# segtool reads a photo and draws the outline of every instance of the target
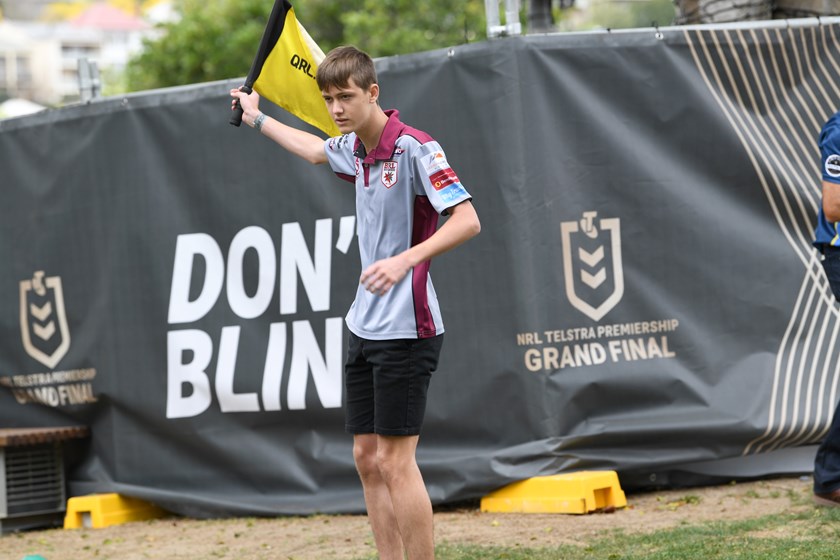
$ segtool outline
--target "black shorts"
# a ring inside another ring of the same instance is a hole
[[[418,435],[423,422],[428,388],[432,373],[436,369],[444,335],[422,339],[367,340],[350,333],[347,360],[345,367],[346,406],[345,411],[346,422],[345,427],[349,433],[358,434],[376,433],[382,435]]]

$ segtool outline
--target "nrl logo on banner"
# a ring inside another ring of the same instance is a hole
[[[61,279],[57,276],[45,278],[43,271],[37,271],[31,280],[20,281],[20,325],[24,349],[33,358],[52,370],[67,353],[70,345],[70,336],[67,324]]]
[[[617,305],[623,296],[624,284],[621,253],[620,222],[619,218],[607,218],[596,221],[597,212],[584,212],[581,221],[561,222],[563,260],[566,295],[573,306],[594,321],[598,321]],[[608,279],[612,279],[612,290],[609,289]]]

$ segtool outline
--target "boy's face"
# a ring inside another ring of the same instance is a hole
[[[350,133],[364,128],[368,120],[374,112],[378,95],[378,84],[373,84],[369,89],[365,90],[356,85],[351,77],[347,85],[342,87],[332,86],[322,92],[328,111],[342,134]]]

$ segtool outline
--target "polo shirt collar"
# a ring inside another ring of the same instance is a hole
[[[371,164],[378,160],[382,161],[392,159],[396,146],[396,142],[405,126],[399,119],[399,111],[395,109],[390,109],[384,111],[388,118],[377,145],[369,154],[365,152],[365,148],[361,140],[357,137],[354,146],[354,153],[355,157],[362,158],[364,162]]]

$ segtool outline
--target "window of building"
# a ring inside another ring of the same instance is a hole
[[[18,56],[16,59],[17,81],[20,88],[29,88],[32,84],[32,75],[29,58]]]
[[[99,50],[96,46],[86,45],[70,45],[62,45],[62,58],[81,58],[85,57],[89,58],[98,56]]]

